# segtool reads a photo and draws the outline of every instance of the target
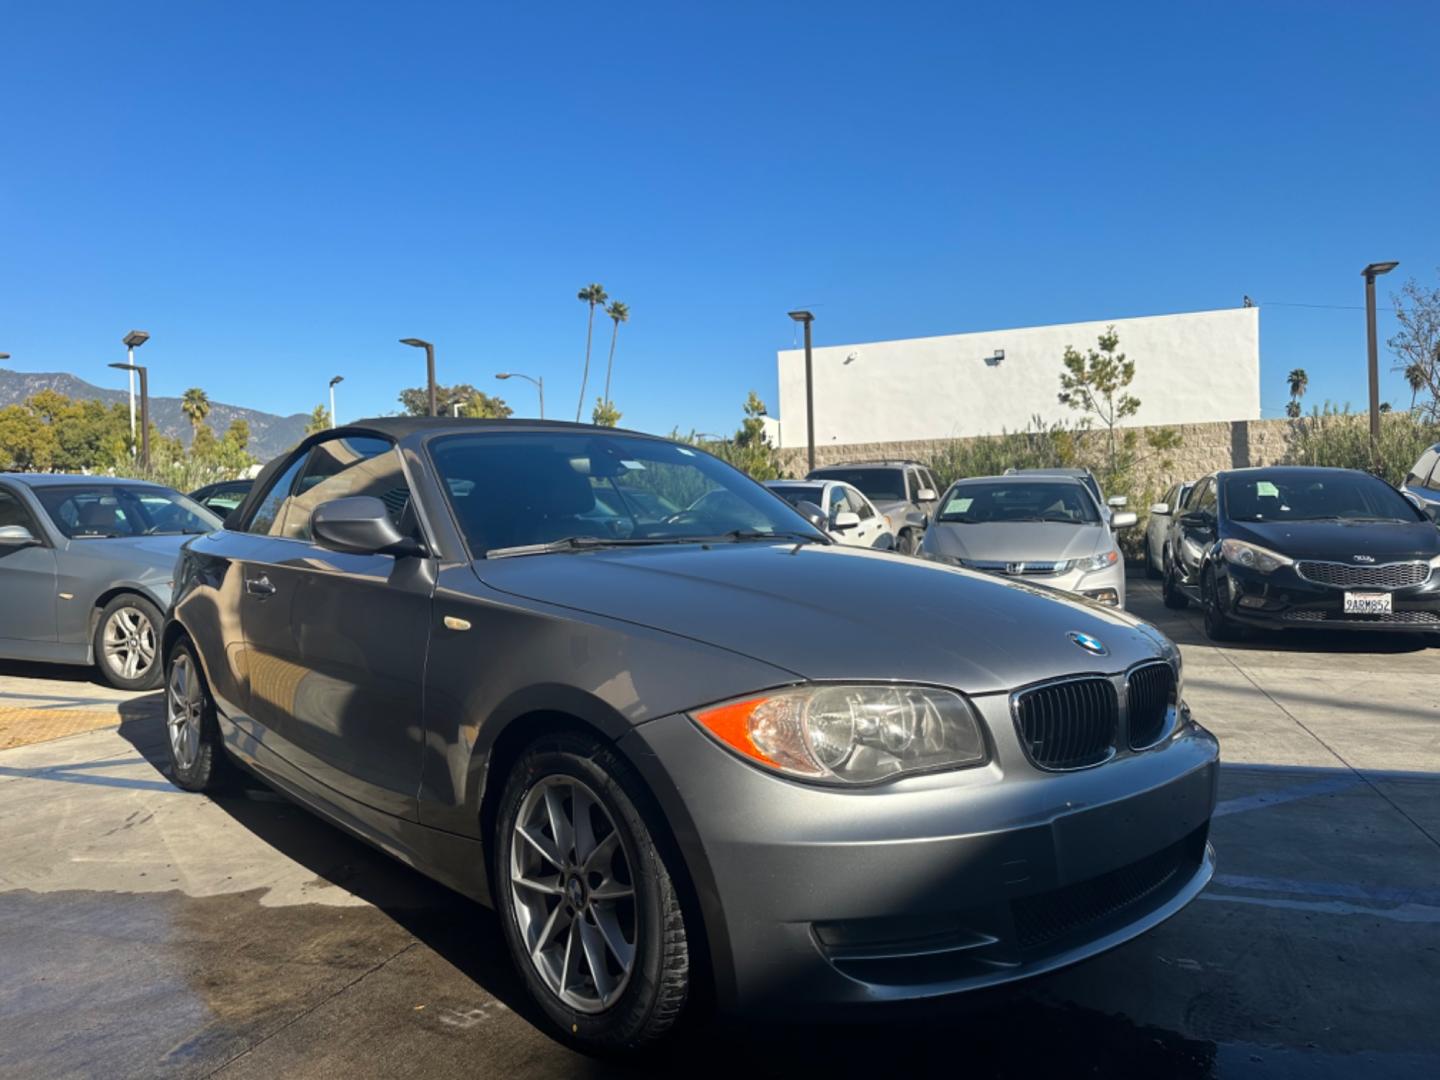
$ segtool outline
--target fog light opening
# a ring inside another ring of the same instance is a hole
[[[1095,590],[1087,590],[1082,592],[1083,596],[1109,606],[1118,606],[1119,602],[1118,591],[1112,588]]]
[[[1242,595],[1239,600],[1239,606],[1245,608],[1263,608],[1267,602],[1264,597],[1249,595]]]

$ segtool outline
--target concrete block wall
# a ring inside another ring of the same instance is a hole
[[[1144,461],[1137,471],[1137,495],[1148,491],[1161,492],[1175,481],[1193,479],[1219,469],[1288,463],[1290,458],[1292,426],[1287,419],[1179,424],[1172,428],[1180,434],[1181,446],[1165,455],[1171,466],[1166,469],[1158,458]],[[906,458],[929,462],[938,458],[954,443],[965,443],[996,436],[981,436],[970,439],[927,439],[895,442],[816,446],[817,466],[849,461]],[[805,448],[791,448],[778,451],[787,476],[803,476],[808,465]],[[1143,449],[1146,432],[1154,429],[1138,428]]]

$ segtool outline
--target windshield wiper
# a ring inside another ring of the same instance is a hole
[[[742,541],[747,540],[791,540],[812,543],[829,543],[824,538],[814,535],[790,531],[768,531],[752,529],[738,528],[713,537],[696,537],[691,539],[703,541],[728,540]]]
[[[490,549],[485,552],[485,558],[498,558],[574,551],[591,550],[614,547],[645,546],[696,542],[696,538],[690,537],[616,538],[605,538],[590,536],[572,536],[544,543]]]

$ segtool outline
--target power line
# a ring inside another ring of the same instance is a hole
[[[1276,306],[1321,309],[1362,311],[1366,310],[1365,305],[1345,305],[1266,301],[1262,302],[1257,301],[1257,306]],[[1377,311],[1397,311],[1394,307],[1377,306]]]

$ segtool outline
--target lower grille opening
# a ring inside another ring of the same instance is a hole
[[[1203,860],[1208,827],[1208,823],[1171,846],[1136,862],[1090,879],[1047,892],[1015,900],[1011,903],[1017,942],[1024,953],[1042,950],[1062,939],[1120,914],[1167,887],[1176,888],[1192,876]]]
[[[1408,625],[1440,626],[1440,613],[1426,610],[1404,610],[1372,615],[1350,614],[1339,611],[1313,610],[1294,610],[1284,613],[1283,618],[1288,621],[1308,623],[1342,622],[1347,624]]]

